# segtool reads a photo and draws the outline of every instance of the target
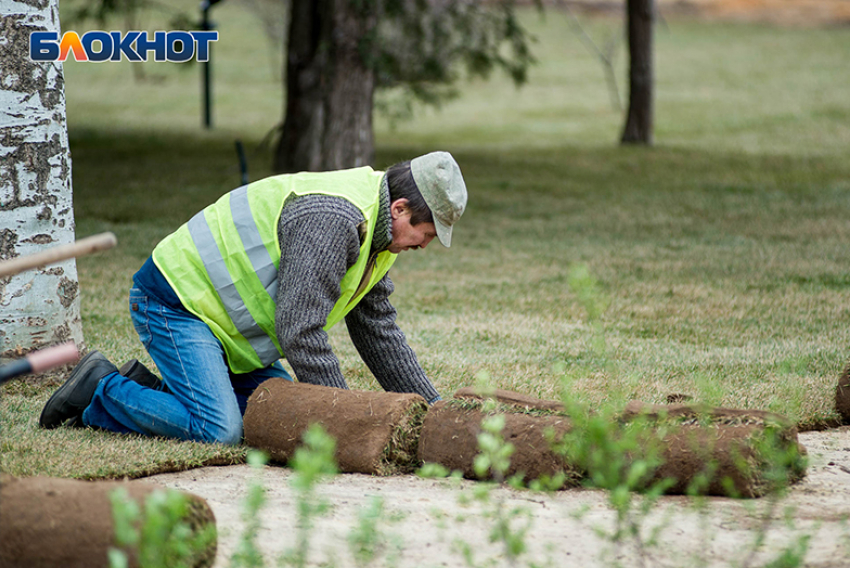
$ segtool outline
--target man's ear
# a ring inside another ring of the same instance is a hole
[[[406,213],[410,214],[409,213],[408,203],[408,199],[404,198],[401,198],[396,200],[391,203],[391,215],[393,219],[398,219]]]

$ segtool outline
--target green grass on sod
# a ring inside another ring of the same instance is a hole
[[[622,117],[611,108],[602,70],[557,12],[542,20],[532,11],[524,19],[539,39],[529,85],[517,91],[504,77],[465,86],[462,98],[394,127],[379,117],[377,167],[439,148],[455,153],[469,185],[470,202],[450,251],[435,244],[424,251],[402,255],[392,273],[400,324],[423,365],[445,397],[485,373],[495,386],[546,398],[559,398],[562,375],[578,376],[569,395],[594,404],[632,399],[659,403],[670,393],[685,393],[710,404],[776,411],[809,428],[835,422],[832,395],[850,344],[850,96],[850,74],[845,73],[850,47],[842,29],[792,29],[670,20],[658,32],[657,145],[653,148],[620,148],[616,144]],[[282,95],[251,15],[234,3],[215,8],[222,38],[215,51],[216,130],[200,131],[198,68],[146,64],[147,82],[134,83],[129,64],[65,64],[78,238],[107,230],[119,236],[117,249],[78,260],[85,341],[120,364],[133,356],[151,364],[131,326],[126,304],[131,278],[156,243],[197,211],[239,184],[233,140],[240,137],[248,147],[252,180],[268,175],[268,155],[259,150],[261,140],[280,118]],[[36,418],[56,383],[18,382],[0,390],[1,466],[4,473],[91,478],[141,476],[157,471],[244,460],[244,449],[143,438],[86,430],[39,430]],[[349,341],[341,325],[330,335],[351,388],[379,389]],[[572,269],[584,264],[598,283],[595,301],[607,307],[595,327],[568,281]],[[603,39],[617,27],[611,19],[586,20],[590,32]],[[621,53],[619,76],[624,77],[625,53]]]

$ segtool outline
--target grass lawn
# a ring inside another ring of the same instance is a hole
[[[566,395],[597,404],[626,398],[663,403],[668,393],[685,393],[710,404],[777,411],[810,428],[836,420],[832,395],[850,345],[850,144],[850,38],[846,29],[795,29],[668,19],[657,35],[656,147],[618,147],[622,111],[613,110],[601,67],[559,13],[528,12],[524,20],[538,39],[529,84],[518,90],[503,76],[463,85],[463,96],[439,109],[421,109],[412,120],[394,125],[377,117],[377,168],[435,149],[451,150],[463,169],[471,197],[450,251],[438,246],[402,255],[392,272],[399,322],[423,365],[444,397],[486,375],[495,386],[548,398],[559,398],[564,375],[577,377]],[[281,117],[282,93],[256,19],[237,2],[215,7],[221,39],[214,47],[215,130],[201,130],[198,66],[146,64],[146,82],[135,82],[129,64],[65,64],[77,237],[113,230],[120,243],[115,250],[78,260],[85,341],[120,364],[133,356],[151,364],[130,324],[126,303],[131,277],[160,239],[239,182],[234,139],[246,142],[252,180],[268,175],[269,158],[260,141]],[[79,430],[42,431],[36,427],[39,410],[56,385],[20,382],[3,387],[0,403],[2,471],[13,474],[94,478],[132,476],[200,464],[241,461],[245,450]],[[378,389],[341,326],[336,327],[331,337],[351,388]],[[584,266],[596,281],[591,301],[605,310],[591,322],[581,293],[568,280]],[[618,21],[586,18],[589,33],[602,41],[619,28]],[[626,55],[621,47],[617,75],[623,83]]]

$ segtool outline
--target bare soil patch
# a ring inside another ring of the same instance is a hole
[[[668,3],[675,5],[691,5],[703,16],[726,20],[755,21],[786,25],[850,25],[850,4],[845,0],[676,0]],[[661,9],[669,2],[660,0]]]
[[[656,0],[657,6],[662,17],[684,14],[708,20],[750,22],[758,22],[784,26],[841,26],[850,25],[850,4],[845,0]],[[563,4],[591,13],[622,13],[625,2],[616,0],[566,0]],[[560,0],[547,0],[548,5],[561,6]]]

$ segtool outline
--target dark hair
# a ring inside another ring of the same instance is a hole
[[[415,226],[421,223],[433,223],[433,215],[417,187],[411,171],[410,161],[405,161],[389,167],[386,173],[391,203],[399,199],[407,199],[407,205],[411,213],[410,224]]]

